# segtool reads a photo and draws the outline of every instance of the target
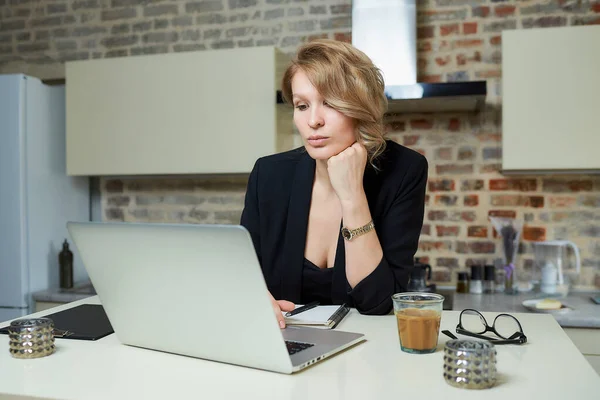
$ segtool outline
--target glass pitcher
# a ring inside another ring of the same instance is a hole
[[[535,275],[540,284],[540,290],[544,293],[550,294],[560,292],[566,295],[570,281],[566,273],[566,269],[573,270],[568,266],[572,264],[568,261],[568,247],[572,248],[575,259],[574,267],[576,276],[579,275],[581,268],[581,261],[578,247],[572,241],[560,240],[553,241],[537,242],[533,243],[536,271]]]

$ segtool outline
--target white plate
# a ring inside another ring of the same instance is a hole
[[[526,308],[532,311],[542,313],[557,314],[561,314],[566,313],[572,311],[572,308],[566,305],[559,299],[556,300],[561,301],[562,305],[561,309],[540,309],[536,307],[536,304],[546,299],[531,299],[529,300],[522,301],[522,305]]]

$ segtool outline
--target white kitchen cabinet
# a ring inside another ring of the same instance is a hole
[[[565,332],[583,355],[600,376],[600,329],[586,328],[564,328]]]
[[[600,375],[600,356],[592,356],[586,355],[585,358],[599,375]]]
[[[249,173],[258,157],[293,148],[292,107],[287,105],[276,105],[276,96],[288,58],[274,47],[248,48],[199,51],[66,62],[67,171],[69,175],[133,175]]]
[[[502,31],[502,139],[503,153],[502,168],[504,173],[537,172],[547,173],[600,172],[600,158],[597,153],[600,146],[600,126],[597,121],[600,101],[600,26],[572,26],[570,27],[510,30]]]
[[[600,356],[584,356],[585,358],[599,375],[600,375]]]
[[[39,312],[42,311],[59,306],[63,305],[65,303],[54,302],[36,301],[35,304],[35,312]]]

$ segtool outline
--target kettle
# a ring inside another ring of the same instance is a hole
[[[407,287],[407,292],[434,292],[437,285],[433,284],[427,285],[426,279],[431,279],[431,266],[427,264],[420,263],[419,258],[415,258],[415,264],[411,270]]]
[[[540,278],[540,290],[544,293],[551,294],[559,292],[565,296],[568,292],[570,280],[574,280],[579,274],[581,269],[581,261],[578,247],[572,242],[564,240],[553,240],[555,241],[533,242],[534,252],[535,264],[539,271],[538,277]],[[571,248],[575,257],[574,268],[569,268],[570,263],[567,257],[567,248]]]

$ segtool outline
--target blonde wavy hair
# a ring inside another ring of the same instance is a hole
[[[344,42],[328,39],[317,39],[300,46],[283,76],[282,83],[282,92],[284,100],[292,104],[292,80],[296,72],[300,69],[306,74],[313,85],[330,106],[355,121],[357,141],[361,142],[367,150],[369,163],[375,167],[374,160],[385,151],[386,144],[384,136],[383,116],[387,108],[387,99],[384,93],[384,80],[380,70],[374,65],[368,56],[350,44]]]

